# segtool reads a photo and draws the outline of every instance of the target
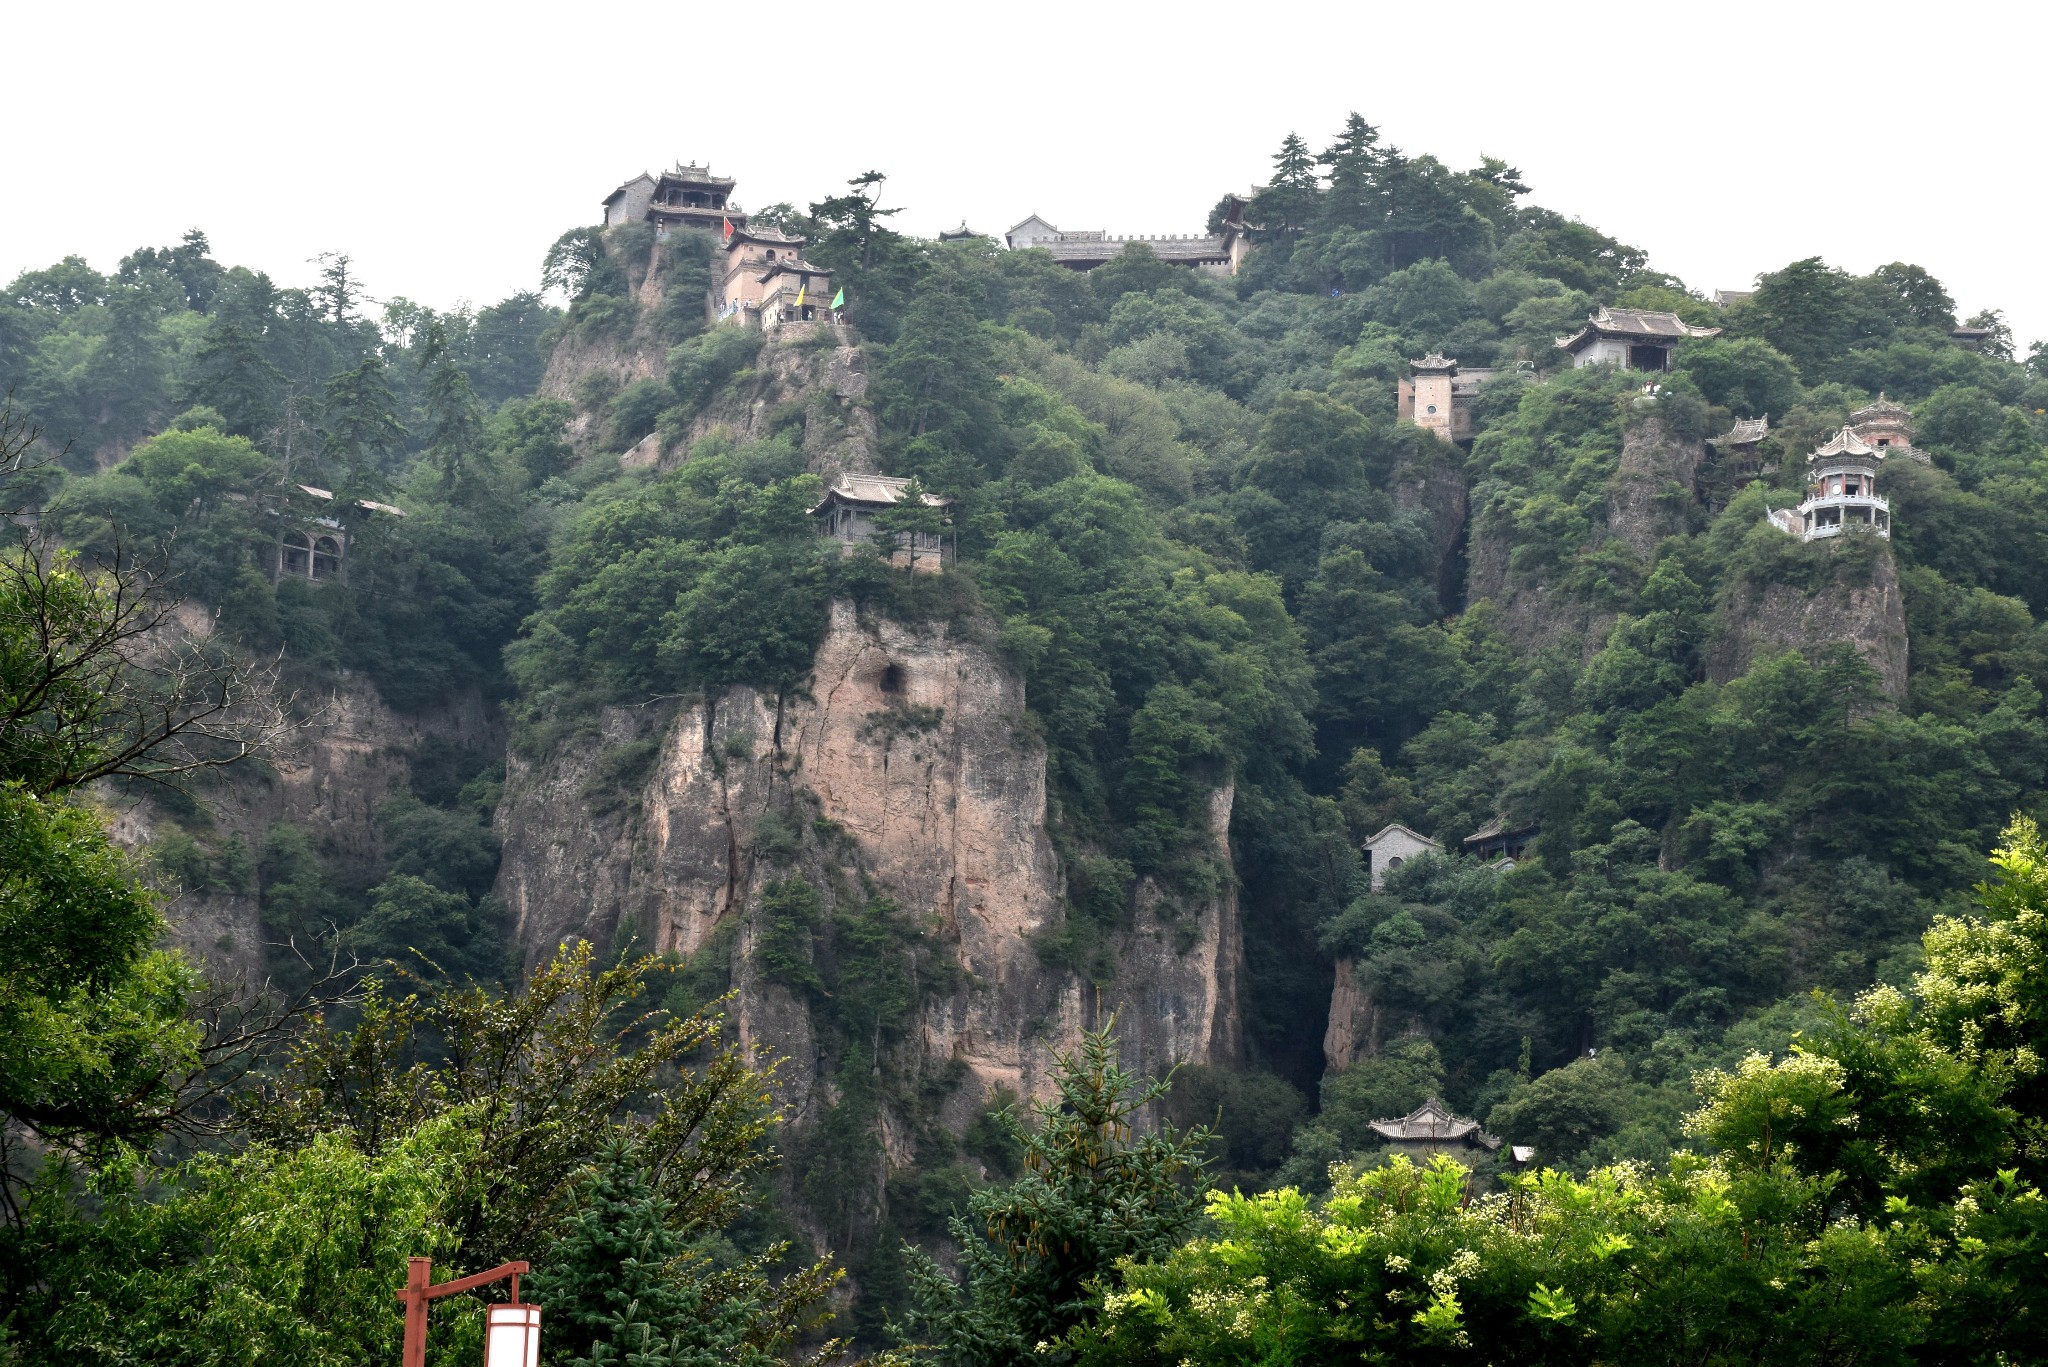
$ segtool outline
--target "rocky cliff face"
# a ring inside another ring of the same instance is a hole
[[[1878,675],[1884,695],[1893,701],[1903,700],[1907,691],[1909,662],[1904,604],[1896,564],[1888,542],[1871,538],[1872,544],[1851,546],[1845,537],[1808,548],[1841,563],[1836,576],[1822,587],[1811,589],[1787,583],[1741,584],[1721,609],[1718,634],[1706,652],[1709,677],[1719,683],[1741,676],[1759,659],[1796,649],[1811,658],[1837,644],[1849,643]]]
[[[1465,593],[1465,560],[1469,486],[1460,465],[1447,446],[1442,452],[1429,452],[1430,460],[1404,460],[1392,473],[1388,488],[1396,509],[1419,513],[1427,520],[1437,563],[1437,591],[1439,604],[1446,613],[1457,611],[1463,605]]]
[[[289,750],[264,768],[249,763],[223,772],[195,792],[211,819],[205,837],[217,846],[235,837],[254,861],[275,823],[285,820],[307,829],[331,870],[344,882],[367,881],[384,862],[377,811],[410,776],[408,757],[430,735],[469,750],[494,750],[504,743],[495,714],[474,691],[429,714],[410,716],[389,709],[366,678],[345,672],[329,688],[302,701],[307,723]],[[172,940],[216,976],[262,977],[266,936],[259,912],[259,889],[253,880],[245,891],[179,892],[165,907]],[[163,834],[172,816],[162,802],[132,791],[108,796],[114,837],[125,848],[141,851]]]
[[[1669,433],[1662,418],[1654,414],[1637,419],[1626,431],[1614,474],[1606,485],[1601,539],[1623,542],[1637,557],[1647,561],[1662,538],[1687,531],[1697,502],[1697,481],[1705,456],[1704,444]],[[1545,575],[1511,576],[1508,544],[1479,524],[1472,537],[1468,591],[1470,600],[1490,599],[1501,605],[1501,629],[1520,649],[1534,651],[1560,640],[1574,644],[1588,660],[1603,647],[1614,623],[1616,612],[1595,601],[1565,592]]]
[[[607,714],[602,742],[531,765],[513,760],[498,825],[505,848],[499,883],[529,962],[572,935],[607,944],[628,925],[655,949],[689,953],[717,944],[719,928],[731,925],[737,1022],[743,1037],[793,1061],[783,1080],[799,1126],[821,1076],[814,1028],[803,1002],[760,972],[763,886],[788,873],[792,857],[824,886],[871,884],[933,929],[957,963],[956,985],[921,1003],[913,1046],[918,1065],[955,1066],[967,1081],[944,1106],[948,1118],[963,1124],[998,1087],[1027,1096],[1043,1092],[1052,1055],[1100,1015],[1116,1009],[1127,1054],[1146,1067],[1233,1060],[1239,1051],[1237,907],[1232,892],[1174,920],[1145,889],[1119,942],[1116,986],[1096,991],[1045,962],[1037,946],[1067,915],[1061,872],[1045,827],[1045,755],[1025,713],[1022,684],[987,647],[954,629],[865,621],[841,603],[817,656],[809,696],[781,700],[742,688],[653,720],[623,708]],[[629,794],[600,793],[605,756],[635,745],[652,754]],[[1211,824],[1223,855],[1232,796],[1227,788],[1214,798]],[[812,813],[802,857],[787,848],[790,811]]]

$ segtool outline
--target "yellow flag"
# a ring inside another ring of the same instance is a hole
[[[804,303],[807,283],[800,286],[798,295],[796,299],[796,303],[800,308]]]

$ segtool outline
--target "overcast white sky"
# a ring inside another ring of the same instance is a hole
[[[1036,4],[784,3],[618,0],[607,3],[158,3],[10,6],[6,174],[0,185],[0,279],[75,252],[107,270],[128,250],[204,227],[219,258],[305,284],[317,252],[347,251],[374,296],[486,303],[536,283],[542,253],[563,229],[596,220],[600,198],[629,175],[688,158],[737,176],[741,204],[815,200],[869,167],[887,172],[903,229],[926,234],[962,221],[994,233],[1035,210],[1061,226],[1139,233],[1196,232],[1219,193],[1264,180],[1272,150],[1290,129],[1320,149],[1354,108],[1400,147],[1468,167],[1484,151],[1520,167],[1540,202],[1635,244],[1698,289],[1747,287],[1756,273],[1814,253],[1856,272],[1902,258],[1945,280],[1963,312],[2004,307],[2022,343],[2048,336],[2042,66],[2048,9],[2039,3],[1528,3]]]

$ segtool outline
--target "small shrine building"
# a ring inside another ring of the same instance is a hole
[[[841,542],[843,551],[874,542],[881,533],[875,515],[900,504],[912,482],[907,479],[868,474],[841,474],[834,479],[820,502],[810,510],[824,535]],[[953,561],[953,550],[948,530],[897,532],[890,563],[915,572],[937,572]],[[954,499],[926,492],[922,497],[923,505],[946,513],[948,527]]]
[[[1370,1122],[1370,1130],[1392,1150],[1406,1154],[1415,1162],[1425,1164],[1436,1155],[1443,1154],[1468,1161],[1477,1154],[1492,1154],[1502,1146],[1500,1139],[1484,1131],[1478,1121],[1453,1115],[1441,1100],[1432,1097],[1406,1116]]]
[[[1554,345],[1570,354],[1575,368],[1607,363],[1638,371],[1663,372],[1671,369],[1673,352],[1683,340],[1718,336],[1722,329],[1688,324],[1677,313],[1634,309],[1612,309],[1601,305],[1575,335],[1557,339]]]
[[[1362,844],[1363,861],[1370,876],[1370,889],[1376,892],[1381,890],[1388,873],[1414,858],[1443,850],[1441,844],[1398,822],[1390,823]]]
[[[1409,363],[1410,374],[1397,379],[1397,418],[1413,422],[1446,442],[1457,443],[1471,440],[1475,434],[1473,405],[1482,387],[1502,372],[1492,368],[1461,368],[1456,359],[1433,352]]]

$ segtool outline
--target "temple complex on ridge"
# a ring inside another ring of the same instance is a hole
[[[1044,250],[1059,264],[1078,271],[1091,270],[1117,257],[1132,243],[1143,243],[1164,263],[1188,266],[1208,274],[1236,276],[1250,245],[1242,216],[1248,200],[1231,195],[1220,232],[1212,234],[1123,237],[1096,230],[1063,232],[1034,213],[1005,232],[1004,244],[1012,250]]]
[[[1688,324],[1677,313],[1634,309],[1611,309],[1601,305],[1576,334],[1556,340],[1555,346],[1569,353],[1576,368],[1600,364],[1616,364],[1632,370],[1661,372],[1671,370],[1673,350],[1686,339],[1718,336],[1722,329]]]
[[[680,163],[656,177],[645,173],[621,185],[603,200],[604,228],[640,221],[653,222],[659,230],[678,227],[704,228],[719,233],[727,221],[743,227],[748,219],[730,196],[736,180],[712,175],[708,167]]]

